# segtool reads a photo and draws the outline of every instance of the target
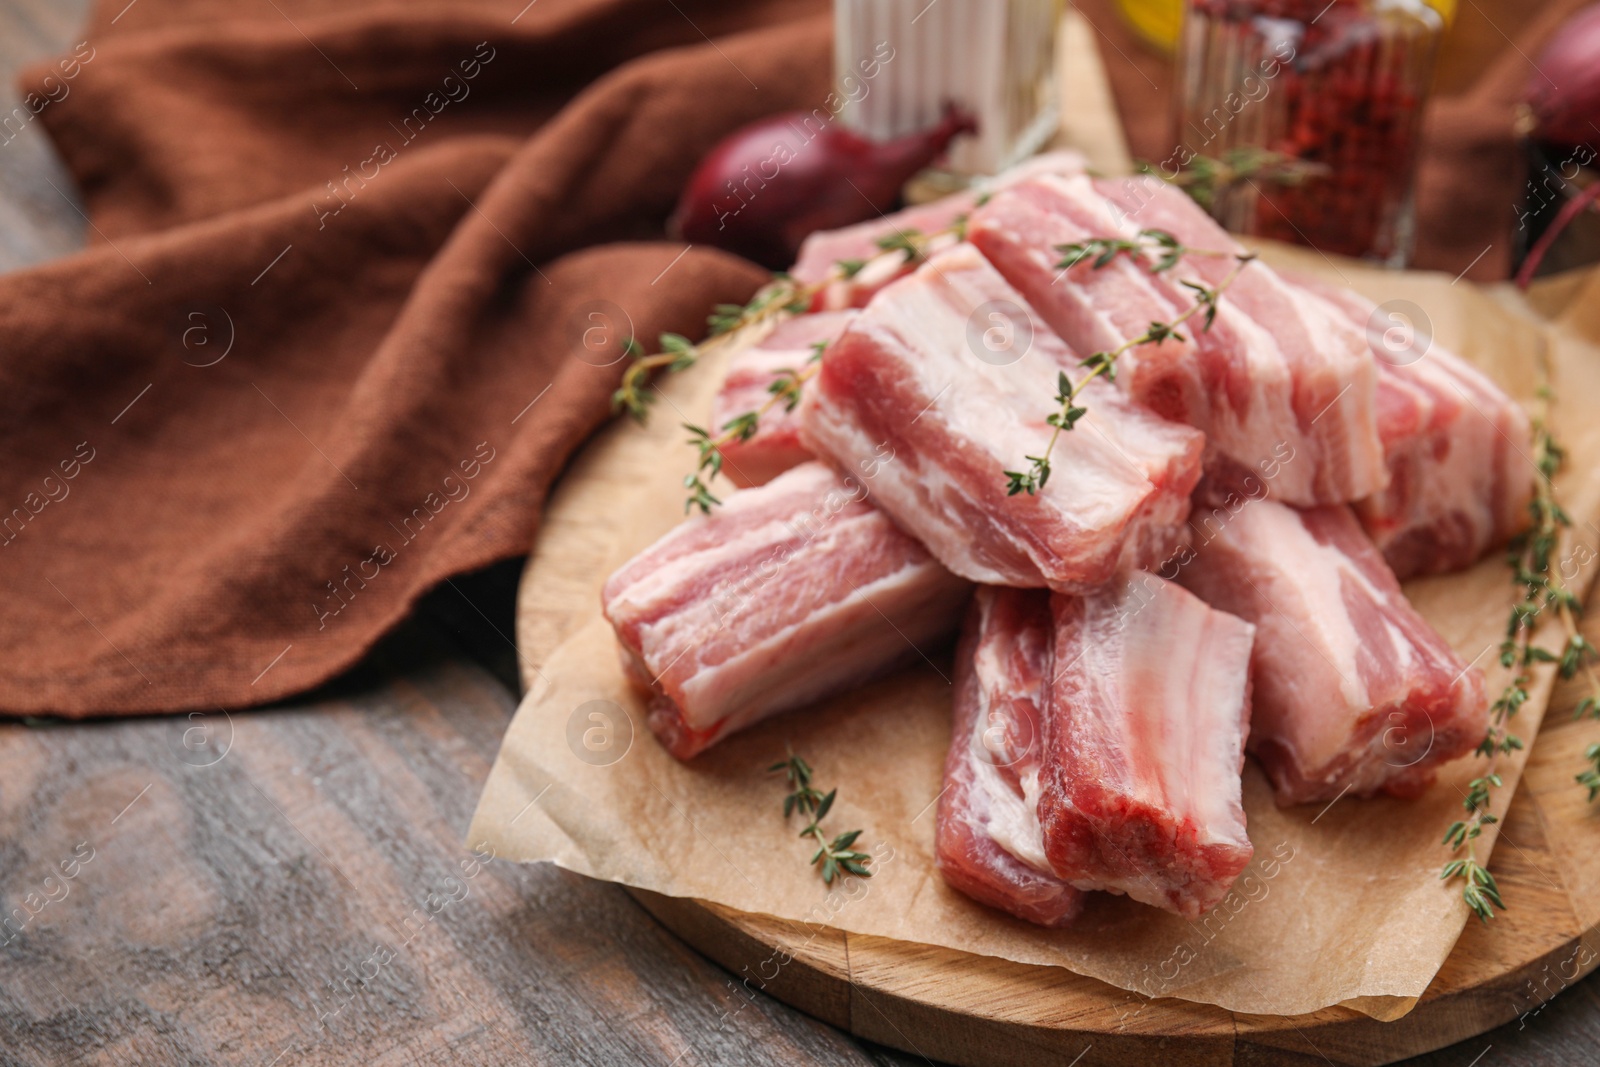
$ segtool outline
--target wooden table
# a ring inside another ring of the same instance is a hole
[[[461,840],[515,700],[515,653],[509,640],[517,565],[506,565],[446,585],[357,669],[324,690],[273,710],[73,724],[0,724],[0,924],[0,1028],[0,1065],[87,1064],[617,1064],[912,1064],[922,1060],[868,1045],[760,995],[748,1001],[730,977],[664,932],[623,890],[549,869],[480,862]],[[82,240],[82,216],[59,191],[71,186],[37,127],[0,147],[0,270],[71,252]],[[1417,1065],[1592,1065],[1600,1042],[1600,978],[1560,994],[1536,1017],[1412,1062]],[[69,43],[82,17],[82,0],[15,0],[0,9],[0,110],[15,106],[14,70]]]

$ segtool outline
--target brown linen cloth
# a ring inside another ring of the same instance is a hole
[[[1467,0],[1459,5],[1454,25],[1447,31],[1436,93],[1425,122],[1417,176],[1417,244],[1411,267],[1442,270],[1480,281],[1504,279],[1508,274],[1526,169],[1513,134],[1517,106],[1530,79],[1538,77],[1533,62],[1544,42],[1567,17],[1594,0]],[[1174,79],[1172,63],[1149,48],[1123,23],[1112,0],[1077,0],[1076,5],[1093,24],[1133,156],[1143,160],[1167,159],[1173,148],[1168,102]]]
[[[312,687],[351,664],[429,588],[452,575],[527,551],[547,488],[577,444],[605,419],[623,336],[696,331],[710,303],[745,298],[764,275],[733,257],[662,240],[662,223],[693,164],[724,132],[766,113],[820,103],[827,89],[830,41],[826,0],[588,0],[236,5],[220,0],[110,0],[99,5],[73,58],[39,64],[22,84],[82,189],[92,221],[89,252],[0,279],[0,583],[0,712],[79,715],[253,705]],[[1459,271],[1489,242],[1473,277],[1502,276],[1518,176],[1508,106],[1526,72],[1510,48],[1473,93],[1449,100],[1434,113],[1423,176],[1421,264]],[[1159,158],[1171,71],[1141,48],[1101,0],[1085,0],[1137,155]]]
[[[112,0],[98,5],[74,62],[48,61],[27,72],[22,85],[81,188],[92,220],[89,251],[0,280],[0,710],[75,715],[253,705],[312,687],[350,665],[429,588],[452,575],[527,551],[547,489],[576,445],[606,418],[624,336],[698,331],[712,302],[746,299],[765,274],[734,257],[665,240],[662,224],[692,166],[725,132],[768,113],[821,103],[828,89],[830,34],[824,0],[517,0],[499,3],[248,4],[211,0]]]

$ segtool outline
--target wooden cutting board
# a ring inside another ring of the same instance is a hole
[[[634,891],[640,902],[671,930],[733,973],[732,986],[761,990],[859,1036],[934,1059],[981,1067],[1050,1062],[1110,1065],[1288,1063],[1383,1064],[1442,1047],[1531,1012],[1600,963],[1600,849],[1594,849],[1600,824],[1571,779],[1595,730],[1570,721],[1577,692],[1558,689],[1493,856],[1492,868],[1513,908],[1486,926],[1472,920],[1445,966],[1415,1009],[1400,1021],[1382,1024],[1350,1009],[1335,1008],[1300,1017],[1249,1016],[1175,999],[1150,1000],[1062,969],[1030,966],[921,945],[801,926],[714,905]],[[678,422],[666,409],[645,428],[620,422],[602,433],[579,455],[554,495],[519,592],[517,635],[526,686],[534,668],[594,611],[599,584],[618,559],[619,529],[613,509],[595,504],[625,497],[645,457],[659,449],[684,447]],[[738,995],[733,995],[725,1026],[738,1014]]]

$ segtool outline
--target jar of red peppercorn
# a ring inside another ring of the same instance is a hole
[[[1437,11],[1418,0],[1187,0],[1179,48],[1179,77],[1175,102],[1175,147],[1168,158],[1152,165],[1162,176],[1183,186],[1228,229],[1403,267],[1409,255],[1413,234],[1413,186],[1418,134],[1443,23]]]

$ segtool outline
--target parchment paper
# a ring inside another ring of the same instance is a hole
[[[642,699],[623,679],[612,634],[598,612],[598,589],[608,572],[682,518],[681,476],[693,466],[689,447],[666,447],[681,413],[702,420],[721,369],[714,359],[672,383],[649,431],[619,424],[594,444],[549,518],[553,528],[587,526],[611,537],[607,565],[566,577],[565,598],[587,585],[589,607],[561,618],[566,640],[544,661],[505,738],[471,829],[470,842],[517,861],[548,861],[588,876],[788,919],[1066,969],[1150,996],[1173,996],[1244,1012],[1295,1015],[1342,1003],[1384,1019],[1407,1013],[1439,968],[1468,918],[1456,885],[1440,883],[1441,837],[1480,763],[1470,758],[1448,766],[1433,791],[1415,801],[1341,799],[1330,805],[1279,810],[1253,760],[1245,769],[1245,805],[1257,859],[1222,905],[1198,924],[1118,897],[1096,894],[1081,921],[1068,930],[1045,931],[976,904],[946,887],[933,867],[933,831],[951,712],[948,653],[929,649],[932,662],[826,704],[785,715],[724,742],[687,766],[667,756],[645,729]],[[1377,301],[1408,300],[1426,316],[1438,341],[1471,359],[1525,402],[1533,397],[1538,347],[1546,343],[1558,397],[1554,423],[1571,456],[1559,485],[1585,546],[1600,545],[1600,275],[1559,287],[1571,311],[1545,320],[1511,290],[1486,291],[1436,275],[1379,271],[1297,250],[1267,247],[1267,259],[1356,287]],[[1410,583],[1406,592],[1463,656],[1487,670],[1492,694],[1507,680],[1494,654],[1514,592],[1499,553],[1469,572]],[[765,772],[789,743],[814,765],[822,788],[841,787],[827,827],[864,829],[859,845],[877,856],[872,879],[828,891],[806,863],[811,851],[780,814],[785,785]],[[1514,729],[1531,743],[1546,705],[1552,678],[1544,671]],[[1494,810],[1503,814],[1521,773],[1523,757],[1504,762]],[[1585,590],[1596,568],[1582,552],[1567,560],[1575,585]],[[544,559],[539,573],[563,574],[563,560]],[[1493,828],[1481,839],[1480,856],[1493,846]]]

